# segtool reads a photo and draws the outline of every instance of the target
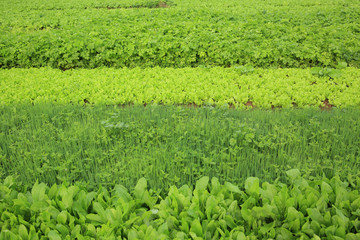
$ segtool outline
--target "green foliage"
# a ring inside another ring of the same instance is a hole
[[[315,68],[311,68],[311,73],[316,76],[319,77],[330,77],[328,78],[333,79],[341,77],[342,73],[341,70],[330,68],[321,68],[317,67]]]
[[[0,239],[40,239],[47,237],[54,240],[63,239],[200,239],[358,239],[359,237],[360,178],[356,178],[352,184],[336,176],[331,179],[319,177],[310,180],[297,174],[298,170],[287,171],[293,177],[286,183],[277,182],[271,183],[265,182],[260,185],[257,178],[248,178],[245,183],[245,189],[228,183],[221,185],[216,177],[212,178],[210,184],[208,176],[198,180],[193,191],[186,184],[180,188],[172,186],[162,198],[147,188],[147,181],[143,178],[139,180],[134,190],[129,191],[121,185],[117,185],[110,191],[102,187],[92,192],[80,186],[54,185],[50,188],[43,183],[34,185],[30,193],[21,190],[21,185],[11,177],[7,177],[0,187],[1,230]],[[63,192],[73,192],[71,204],[65,208]],[[149,206],[144,196],[153,199],[153,204]],[[323,186],[327,186],[325,191]]]
[[[359,46],[360,38],[358,22],[360,15],[360,5],[358,0],[336,1],[320,0],[314,3],[308,0],[286,1],[281,0],[265,1],[250,0],[244,1],[230,0],[225,2],[217,0],[204,1],[196,0],[175,0],[171,1],[145,0],[55,0],[49,1],[35,0],[23,1],[3,0],[0,9],[0,68],[12,68],[49,67],[62,69],[108,67],[171,67],[224,66],[253,65],[254,67],[273,68],[335,67],[338,62],[344,62],[353,67],[359,67]]]
[[[323,106],[326,99],[330,104],[339,108],[360,107],[359,93],[360,85],[360,70],[353,68],[348,68],[341,70],[341,76],[330,78],[314,76],[309,69],[257,69],[247,66],[232,68],[186,68],[182,69],[162,68],[109,69],[105,68],[88,70],[84,69],[64,71],[46,68],[38,69],[20,69],[0,70],[0,105],[8,105],[18,103],[44,104],[48,103],[67,104],[104,104],[108,105],[149,104],[182,105],[206,106],[231,107],[243,109],[251,108],[245,104],[251,102],[253,106],[267,109],[280,107],[285,108],[303,108]],[[126,123],[117,122],[117,128],[127,128]]]
[[[171,0],[2,0],[0,11],[0,181],[0,239],[80,239],[347,239],[360,239],[360,214],[359,141],[360,37],[359,31],[360,5],[358,0],[271,0],[267,1]],[[249,108],[256,108],[252,111],[242,111]]]
[[[153,105],[128,107],[92,106],[39,104],[33,105],[0,106],[0,178],[4,179],[9,175],[17,175],[25,188],[33,185],[37,179],[50,185],[63,183],[87,182],[88,188],[94,189],[100,185],[112,188],[117,182],[129,188],[136,185],[136,180],[145,177],[148,181],[148,186],[154,189],[165,191],[172,185],[195,184],[195,179],[199,179],[203,176],[217,177],[223,182],[242,183],[246,177],[255,176],[262,180],[272,181],[277,178],[283,179],[285,171],[291,168],[297,168],[312,175],[325,175],[331,178],[337,171],[343,178],[350,174],[357,174],[360,167],[359,150],[360,141],[359,110],[337,109],[322,112],[318,109],[258,110],[245,111],[236,109],[205,107],[197,108]],[[65,210],[71,205],[72,197],[76,191],[62,192]],[[256,180],[247,184],[246,192],[255,196],[259,193]],[[197,189],[204,189],[210,180],[205,177],[198,182]],[[43,196],[44,186],[36,184],[33,190]],[[142,196],[142,192],[147,186],[143,183],[137,187],[138,197]],[[300,174],[294,170],[286,173],[292,180]],[[153,200],[144,194],[143,198],[150,206]],[[231,192],[238,192],[232,185],[224,184]]]
[[[21,12],[24,9],[30,10],[36,12],[41,11],[62,11],[74,9],[80,10],[93,9],[108,9],[108,10],[125,8],[154,8],[159,7],[159,3],[161,2],[169,4],[172,1],[163,0],[165,1],[157,0],[95,0],[53,0],[49,1],[35,0],[29,0],[25,1],[21,0],[16,2],[6,1],[3,2],[3,7],[17,7],[14,9],[10,9],[14,12],[19,11]],[[26,13],[23,13],[22,17],[26,17]]]

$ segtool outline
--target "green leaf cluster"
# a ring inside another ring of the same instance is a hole
[[[32,11],[62,11],[74,9],[80,10],[93,9],[108,9],[108,10],[125,8],[154,8],[159,7],[159,3],[166,3],[168,4],[172,1],[164,0],[120,0],[122,1],[114,0],[54,0],[50,1],[34,0],[30,0],[26,1],[16,1],[18,2],[4,1],[2,8],[13,8],[10,12],[21,12],[25,9]],[[26,13],[23,13],[22,17],[26,16]]]
[[[359,93],[360,85],[360,70],[353,68],[341,69],[341,76],[334,76],[334,70],[321,77],[314,75],[314,69],[257,69],[247,66],[238,66],[233,68],[202,68],[188,68],[178,69],[157,67],[144,69],[138,68],[130,69],[126,68],[120,69],[103,68],[97,69],[83,69],[64,71],[46,68],[36,69],[6,69],[0,70],[0,104],[5,105],[30,103],[35,105],[47,103],[68,104],[122,105],[133,104],[140,105],[151,104],[207,106],[229,107],[243,109],[253,106],[266,109],[277,108],[304,108],[324,106],[325,101],[339,108],[360,107]]]
[[[201,177],[193,190],[187,184],[181,187],[171,186],[168,192],[163,198],[147,188],[147,181],[143,178],[138,181],[133,191],[129,191],[121,185],[116,185],[111,191],[101,187],[94,192],[80,186],[54,185],[50,188],[43,183],[35,183],[30,192],[21,191],[19,183],[9,176],[0,186],[0,207],[1,211],[0,226],[0,239],[42,239],[46,237],[53,240],[62,239],[188,239],[318,239],[343,239],[350,240],[359,238],[360,224],[360,178],[355,179],[351,182],[343,181],[338,177],[331,178],[319,177],[311,180],[301,177],[298,169],[288,170],[288,183],[260,183],[258,178],[252,177],[247,179],[241,188],[228,182],[221,184],[217,178]]]
[[[360,4],[357,0],[333,1],[320,0],[313,3],[308,0],[288,1],[279,0],[267,1],[248,0],[244,1],[230,0],[225,2],[217,0],[203,1],[176,0],[160,2],[156,0],[105,0],[87,0],[43,1],[39,0],[23,1],[3,0],[0,10],[0,68],[12,68],[49,67],[62,69],[108,67],[174,67],[221,66],[225,67],[250,64],[255,67],[276,68],[335,67],[338,62],[345,62],[352,67],[359,67],[359,46],[360,38],[358,22],[360,15]]]

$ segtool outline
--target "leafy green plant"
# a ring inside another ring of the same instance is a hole
[[[341,70],[332,68],[321,68],[317,67],[315,68],[311,68],[311,73],[316,76],[319,77],[329,77],[331,79],[338,78],[342,76],[342,74]]]
[[[12,68],[49,67],[61,69],[109,67],[119,68],[126,67],[171,67],[176,68],[206,66],[219,66],[223,67],[251,65],[255,67],[270,68],[296,68],[336,66],[338,62],[347,62],[350,67],[359,67],[358,53],[360,40],[358,22],[359,2],[352,0],[345,3],[340,1],[332,2],[320,0],[319,4],[309,7],[308,0],[293,1],[291,9],[280,0],[259,2],[254,0],[241,1],[230,0],[225,3],[218,0],[205,3],[200,1],[116,0],[54,0],[46,2],[41,0],[21,1],[3,0],[1,7],[2,13],[0,19],[0,68]],[[346,39],[340,45],[338,39]]]
[[[148,189],[146,179],[141,178],[131,192],[120,184],[110,190],[101,187],[96,191],[89,191],[85,188],[74,185],[54,185],[50,188],[42,183],[35,183],[30,192],[19,191],[20,184],[11,177],[7,177],[0,185],[0,208],[2,212],[0,220],[1,230],[0,235],[1,239],[40,239],[46,237],[50,239],[95,239],[104,238],[137,239],[141,238],[162,239],[217,239],[221,238],[238,239],[270,238],[277,239],[320,239],[327,238],[356,239],[360,237],[358,216],[360,207],[359,194],[360,178],[352,178],[351,185],[337,176],[330,179],[321,176],[311,180],[301,176],[300,171],[295,169],[287,171],[287,182],[260,183],[258,178],[252,177],[246,180],[244,186],[239,187],[229,182],[221,184],[217,178],[203,177],[197,180],[195,188],[185,185],[179,188],[172,186],[162,198],[153,191]]]
[[[114,69],[104,68],[91,70],[87,69],[63,71],[48,68],[36,69],[18,69],[0,70],[0,87],[2,91],[0,98],[0,104],[5,105],[18,104],[44,104],[48,103],[90,105],[119,105],[123,106],[131,104],[140,105],[156,104],[169,105],[178,105],[215,106],[219,107],[226,106],[234,108],[244,109],[250,106],[266,109],[277,108],[306,108],[313,107],[317,108],[326,100],[333,106],[340,108],[358,108],[360,104],[358,93],[360,85],[360,70],[353,68],[348,68],[341,70],[342,74],[334,81],[312,75],[308,69],[257,69],[242,66],[231,68],[186,68],[180,69],[166,68],[126,69]]]

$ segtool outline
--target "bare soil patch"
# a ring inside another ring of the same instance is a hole
[[[321,110],[328,110],[326,111],[333,109],[331,108],[335,107],[334,105],[330,104],[328,99],[324,99],[326,100],[322,101],[323,105],[321,106],[320,107]]]

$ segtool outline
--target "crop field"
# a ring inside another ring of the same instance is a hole
[[[259,239],[299,239],[360,240],[360,2],[356,0],[227,0],[0,0],[0,240],[125,239],[206,239],[254,240]]]
[[[231,0],[225,2],[217,0],[171,0],[162,2],[166,7],[156,7],[155,0],[63,0],[20,0],[16,1],[2,0],[0,35],[0,68],[24,68],[48,66],[61,69],[107,67],[177,67],[217,66],[226,67],[250,64],[255,67],[263,68],[274,67],[275,68],[333,67],[340,62],[345,62],[352,67],[359,67],[360,49],[359,23],[360,13],[358,0],[318,0],[274,0],[270,1],[250,0],[243,1]]]
[[[80,69],[65,71],[45,68],[39,69],[13,69],[0,71],[1,82],[0,86],[3,90],[0,100],[1,105],[18,104],[42,104],[51,103],[84,105],[124,105],[128,104],[141,105],[162,104],[167,105],[224,106],[240,109],[257,107],[265,109],[278,108],[308,108],[313,107],[330,108],[334,107],[343,108],[360,108],[360,70],[356,68],[336,69],[328,70],[331,76],[319,77],[319,69],[255,69],[247,67],[229,68],[186,68],[176,69],[155,67],[143,69],[139,68],[129,69],[96,69],[92,70]]]

